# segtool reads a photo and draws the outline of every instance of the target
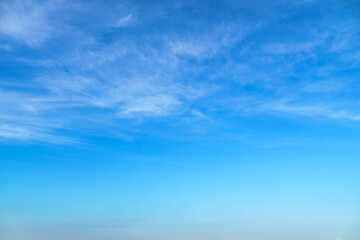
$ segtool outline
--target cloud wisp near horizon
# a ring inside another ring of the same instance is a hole
[[[166,120],[182,125],[184,129],[190,129],[193,121],[206,125],[209,118],[214,122],[222,122],[219,116],[228,115],[257,114],[282,116],[295,115],[316,118],[358,121],[360,117],[357,99],[359,62],[356,57],[359,53],[359,34],[355,11],[351,12],[351,1],[342,2],[336,1],[325,6],[323,1],[309,1],[286,3],[282,1],[268,2],[244,2],[231,6],[231,3],[211,1],[199,11],[197,2],[158,2],[150,3],[125,1],[106,5],[101,2],[72,2],[56,0],[52,1],[5,1],[0,4],[1,17],[0,24],[2,76],[0,95],[2,102],[0,132],[2,139],[35,140],[63,143],[83,141],[74,137],[87,128],[93,133],[103,132],[101,124],[93,124],[99,121],[111,125],[131,125],[129,119],[145,121],[157,119]],[[118,132],[131,136],[126,130],[119,128]],[[317,6],[321,6],[323,10],[317,12]]]

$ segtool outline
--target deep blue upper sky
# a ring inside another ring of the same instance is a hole
[[[360,209],[360,4],[358,0],[240,1],[229,0],[185,1],[129,1],[1,0],[0,8],[0,238],[7,240],[160,240],[293,240],[297,239],[320,240],[359,240]]]

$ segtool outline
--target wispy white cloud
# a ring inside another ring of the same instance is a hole
[[[352,111],[342,110],[335,106],[330,106],[322,104],[305,104],[293,103],[288,100],[278,100],[271,102],[267,102],[253,108],[252,110],[262,112],[269,114],[283,113],[290,114],[300,115],[308,117],[326,118],[335,119],[344,119],[354,121],[360,121],[360,113]]]
[[[21,141],[32,142],[34,141],[39,142],[43,142],[55,144],[80,144],[80,142],[74,138],[70,138],[63,136],[61,136],[53,132],[49,131],[49,129],[38,128],[30,125],[19,125],[15,124],[11,125],[6,124],[2,124],[0,127],[0,141]]]
[[[156,12],[140,19],[139,9],[129,11],[132,7],[126,6],[107,8],[102,5],[77,5],[76,13],[83,14],[86,20],[92,23],[88,29],[82,29],[84,22],[73,14],[69,14],[67,19],[58,20],[70,31],[61,32],[68,45],[60,52],[51,53],[42,43],[53,40],[55,26],[50,14],[61,5],[62,1],[39,2],[28,0],[22,6],[20,1],[1,3],[1,13],[0,34],[35,47],[42,57],[18,55],[15,62],[34,69],[33,77],[27,77],[26,84],[14,81],[11,85],[1,84],[0,99],[5,106],[0,111],[2,117],[3,137],[25,139],[30,135],[44,139],[60,129],[77,129],[83,119],[100,119],[105,125],[123,119],[140,119],[148,117],[173,117],[181,119],[209,120],[208,112],[233,111],[233,107],[240,111],[269,113],[274,112],[316,117],[358,120],[358,114],[354,108],[348,107],[350,103],[334,95],[350,90],[349,84],[355,84],[351,76],[341,77],[337,75],[347,67],[319,58],[331,54],[331,60],[356,65],[348,52],[356,47],[351,28],[341,30],[341,26],[328,26],[322,22],[290,33],[285,38],[274,36],[267,38],[264,34],[303,6],[298,5],[287,14],[282,15],[270,14],[251,24],[236,17],[212,22],[183,20],[188,25],[182,29],[166,28],[152,31],[150,26],[166,16],[165,6]],[[338,32],[345,32],[344,37],[335,37]],[[182,11],[182,7],[176,7],[170,11]],[[324,62],[316,66],[311,65],[314,61]],[[136,29],[127,28],[136,22]],[[55,45],[63,40],[57,38]],[[318,100],[319,104],[308,104]],[[109,10],[109,17],[103,14]],[[95,21],[88,16],[96,16]],[[333,101],[339,101],[335,107]],[[63,8],[65,14],[68,9]]]
[[[0,136],[5,138],[18,139],[28,139],[34,137],[36,138],[35,133],[26,128],[21,128],[17,126],[11,126],[4,124],[0,126]]]
[[[172,38],[168,38],[167,42],[170,48],[171,53],[175,54],[177,56],[185,56],[198,58],[198,59],[214,57],[214,55],[220,54],[225,51],[229,49],[233,46],[238,43],[251,31],[257,28],[257,26],[253,26],[251,27],[239,24],[227,23],[229,24],[219,24],[215,26],[209,30],[202,31],[195,33],[187,34],[184,36],[175,36]]]
[[[139,114],[145,116],[165,116],[174,113],[176,114],[175,110],[180,107],[181,103],[177,98],[171,95],[162,94],[153,96],[145,97],[139,97],[131,100],[124,103],[122,107],[123,111],[122,109],[118,115],[127,117],[135,114]]]
[[[51,1],[46,4],[40,4],[39,2],[31,0],[23,1],[16,0],[12,1],[2,1],[0,5],[0,34],[2,34],[20,41],[32,46],[37,46],[42,43],[46,40],[50,38],[54,30],[50,24],[48,20],[48,16],[50,13],[52,7],[51,5]]]
[[[316,28],[310,28],[305,32],[307,32],[305,36],[303,36],[299,39],[294,41],[294,40],[278,42],[273,42],[264,44],[263,51],[270,54],[279,55],[292,54],[305,53],[309,54],[315,51],[317,47],[324,47],[325,41],[330,37],[326,30],[320,30],[321,32]],[[306,39],[301,39],[304,38]]]
[[[133,14],[132,13],[128,13],[127,15],[120,18],[116,21],[116,25],[114,26],[119,27],[123,27],[127,26],[133,22],[134,20]]]

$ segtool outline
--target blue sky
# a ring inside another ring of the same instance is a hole
[[[359,240],[360,212],[360,6],[357,0],[241,1],[65,1],[5,0],[0,2],[0,180],[0,238],[8,240],[211,240]]]

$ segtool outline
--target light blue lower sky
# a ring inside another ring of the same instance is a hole
[[[305,143],[301,146],[288,146],[265,148],[253,147],[233,142],[194,141],[190,143],[155,140],[144,140],[131,142],[111,141],[111,146],[101,146],[76,148],[66,147],[46,147],[6,146],[1,148],[4,159],[1,164],[1,224],[3,239],[154,239],[317,239],[341,239],[357,240],[359,235],[360,192],[359,187],[359,153],[356,146],[328,147],[328,143]]]

